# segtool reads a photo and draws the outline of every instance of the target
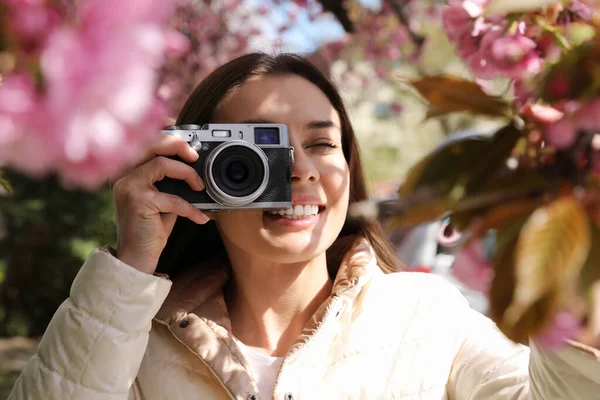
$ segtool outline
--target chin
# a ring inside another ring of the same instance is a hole
[[[259,254],[263,255],[276,262],[287,263],[304,262],[312,260],[325,252],[331,244],[320,237],[307,233],[302,234],[288,234],[283,237],[269,238],[265,241],[264,246],[260,246],[262,249]]]

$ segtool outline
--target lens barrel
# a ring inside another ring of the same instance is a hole
[[[252,202],[262,194],[267,186],[269,177],[268,161],[263,151],[253,144],[243,141],[226,141],[216,147],[206,159],[204,174],[208,193],[214,200],[224,205],[232,207],[238,207],[246,205]]]

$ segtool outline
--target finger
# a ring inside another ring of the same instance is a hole
[[[162,213],[173,214],[187,218],[198,224],[204,224],[209,221],[209,218],[197,208],[190,203],[178,196],[156,191],[154,194],[151,201],[157,211]]]
[[[193,189],[198,191],[203,190],[205,186],[203,181],[194,168],[186,164],[179,161],[170,159],[165,157],[160,156],[154,158],[136,170],[136,180],[139,182],[143,182],[146,186],[151,185],[167,177],[175,179],[184,180]]]
[[[161,135],[161,137],[151,145],[146,155],[146,161],[157,156],[176,156],[187,162],[195,162],[198,158],[198,153],[184,140],[176,136],[166,135]]]
[[[109,186],[112,190],[114,183],[133,170],[137,167],[159,156],[177,156],[183,161],[191,163],[197,161],[198,157],[198,153],[184,140],[178,137],[167,135],[161,135],[146,151],[142,152],[142,155],[133,160],[130,161],[109,178]]]
[[[168,117],[164,119],[163,123],[165,128],[176,125],[176,119],[172,117]]]

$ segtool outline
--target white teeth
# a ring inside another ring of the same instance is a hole
[[[286,209],[274,211],[268,211],[269,214],[274,215],[281,216],[285,218],[294,219],[298,219],[310,216],[317,215],[319,211],[319,206],[315,205],[295,205]]]

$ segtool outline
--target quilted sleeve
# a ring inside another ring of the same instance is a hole
[[[512,342],[504,336],[490,319],[471,309],[463,309],[458,349],[452,368],[447,388],[449,399],[482,400],[542,400],[561,399],[586,400],[597,399],[600,392],[600,362],[594,357],[580,350],[570,346],[555,353],[546,353],[539,349],[532,340],[529,348]]]
[[[529,381],[528,368],[530,351],[528,347],[512,342],[504,336],[493,321],[476,311],[469,308],[465,300],[454,304],[459,310],[459,329],[457,349],[447,387],[449,400],[522,400],[529,399]]]
[[[36,354],[26,365],[9,396],[9,400],[65,399],[76,400],[95,400],[132,399],[130,389],[135,380],[147,345],[151,322],[171,289],[171,281],[140,272],[116,259],[106,247],[92,251],[73,283],[69,297],[59,308],[53,317],[42,339]]]

